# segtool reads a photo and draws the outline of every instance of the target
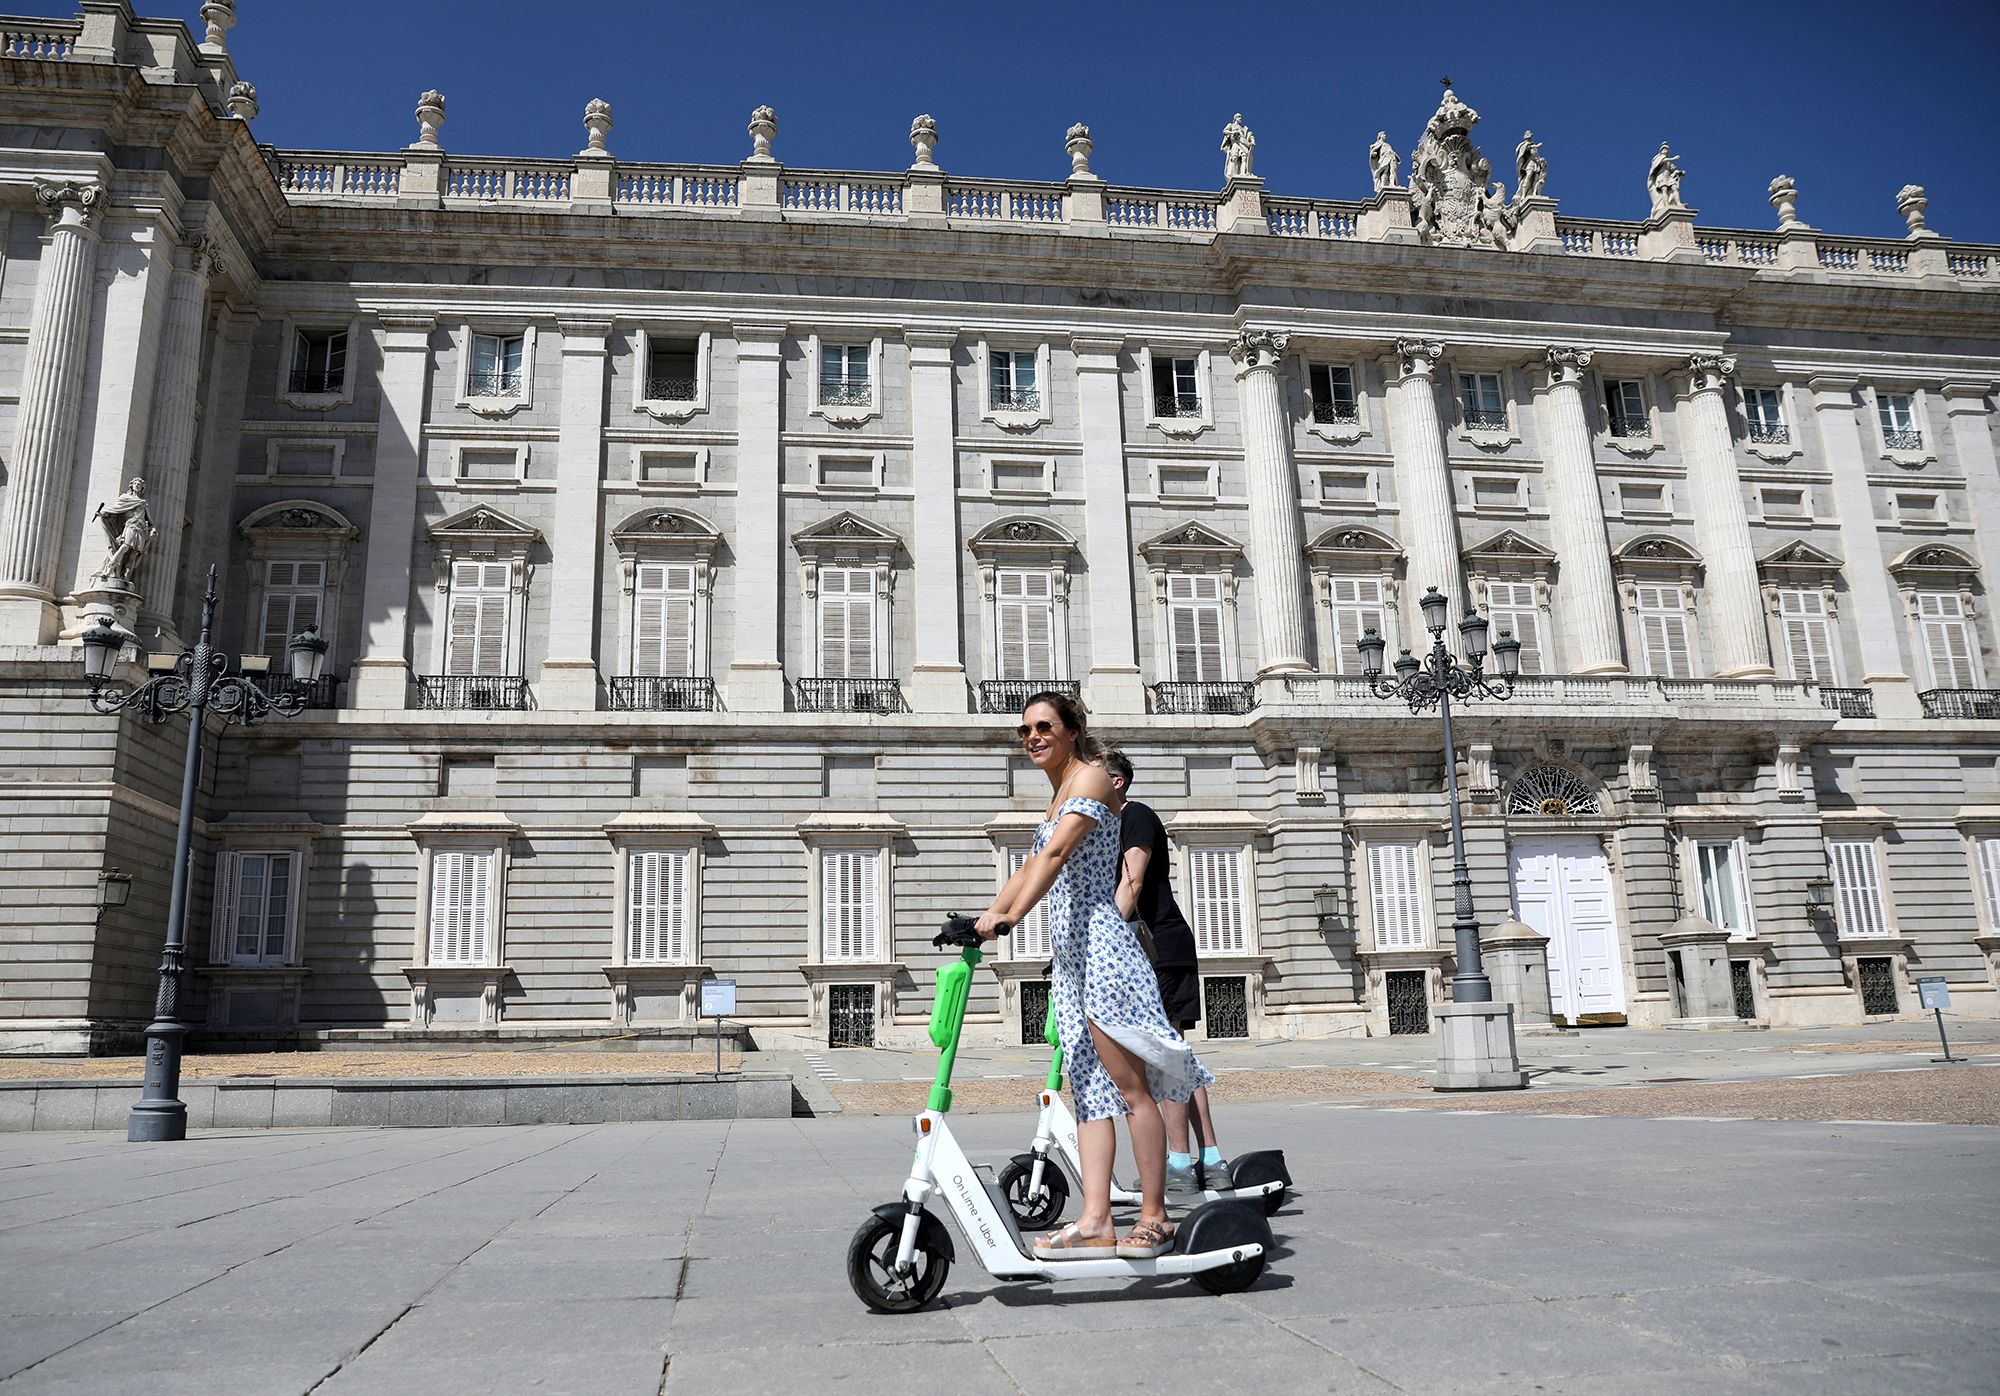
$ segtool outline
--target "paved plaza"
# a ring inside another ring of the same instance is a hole
[[[1991,1394],[2000,1364],[2000,1131],[1959,1125],[1518,1114],[1484,1096],[1438,1101],[1446,1110],[1303,1099],[1232,1106],[1225,1142],[1287,1149],[1300,1194],[1274,1221],[1279,1244],[1268,1272],[1248,1294],[1216,1299],[1185,1283],[997,1285],[961,1261],[933,1310],[901,1318],[869,1314],[850,1294],[841,1265],[848,1237],[871,1205],[894,1198],[910,1154],[909,1123],[892,1114],[772,1121],[460,1129],[210,1132],[175,1146],[131,1146],[111,1134],[0,1136],[0,1391],[15,1392],[365,1393],[472,1392],[680,1393],[948,1389],[960,1393],[1176,1390],[1228,1392],[1958,1392]],[[1001,1159],[1027,1141],[1031,1116],[992,1110],[956,1124],[973,1157]],[[1991,1093],[1991,1068],[1969,1067],[1959,1090]],[[1920,1078],[1879,1070],[1846,1080],[1876,1085]]]

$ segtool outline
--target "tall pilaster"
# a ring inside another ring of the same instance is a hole
[[[99,235],[92,224],[102,205],[104,190],[96,183],[36,181],[35,197],[40,210],[52,221],[42,249],[22,379],[8,492],[0,521],[0,645],[50,644],[58,634],[59,620],[54,590],[77,436]]]
[[[1624,672],[1617,594],[1591,436],[1584,408],[1581,381],[1594,355],[1587,348],[1551,347],[1546,351],[1546,381],[1542,391],[1541,418],[1547,438],[1546,475],[1553,538],[1560,570],[1555,596],[1562,669],[1575,675]]]
[[[1280,367],[1289,336],[1282,333],[1243,329],[1231,344],[1242,408],[1244,448],[1248,486],[1251,550],[1262,657],[1260,675],[1307,670],[1308,600],[1304,563],[1303,525]]]
[[[909,331],[914,492],[910,545],[914,566],[914,653],[910,690],[911,705],[916,711],[965,712],[968,698],[962,649],[962,609],[959,565],[958,464],[956,459],[953,360],[957,331]]]
[[[1720,355],[1692,355],[1685,370],[1686,386],[1680,400],[1686,470],[1697,544],[1704,557],[1707,649],[1713,676],[1725,679],[1773,677],[1756,561],[1722,386],[1734,367],[1734,359]]]
[[[1414,650],[1428,650],[1429,640],[1417,601],[1433,585],[1450,600],[1449,622],[1454,626],[1464,613],[1465,592],[1455,504],[1436,395],[1435,371],[1445,349],[1439,342],[1407,337],[1396,341],[1394,353],[1384,361],[1388,390],[1394,466],[1403,544],[1407,560],[1403,640]],[[1396,637],[1386,637],[1393,651]]]
[[[1808,380],[1817,428],[1832,483],[1834,511],[1839,524],[1849,611],[1858,643],[1861,668],[1859,679],[1873,690],[1876,713],[1881,718],[1916,718],[1922,715],[1916,687],[1907,671],[1899,640],[1907,634],[1907,624],[1883,558],[1861,429],[1856,417],[1855,379],[1823,376]]]
[[[1963,477],[1972,521],[1980,545],[1989,588],[2000,578],[2000,461],[1996,461],[1991,419],[1986,403],[1992,384],[1959,382],[1945,384],[1939,393]]]
[[[1131,535],[1122,433],[1123,425],[1119,361],[1122,339],[1075,336],[1072,340],[1077,373],[1085,500],[1085,549],[1090,595],[1089,614],[1091,653],[1085,697],[1095,713],[1142,713],[1145,709],[1145,686],[1137,663]]]
[[[363,603],[363,644],[354,672],[355,707],[400,709],[407,704],[409,674],[409,609],[422,432],[431,359],[431,335],[435,322],[431,316],[396,314],[379,318],[382,359],[374,473],[371,488]]]
[[[782,473],[780,384],[785,326],[773,324],[740,324],[734,327],[738,366],[736,529],[730,543],[736,554],[734,611],[735,653],[728,680],[728,704],[735,711],[782,711],[786,701],[781,645],[781,570],[782,520],[780,486]]]
[[[137,581],[141,597],[141,628],[149,634],[157,626],[170,649],[176,646],[176,591],[186,527],[189,472],[192,459],[203,334],[207,310],[207,285],[214,268],[213,253],[199,235],[175,256],[162,332],[144,464],[150,507],[158,534],[143,559]]]
[[[538,704],[547,709],[593,710],[597,705],[596,641],[599,613],[599,566],[602,549],[601,486],[609,322],[566,319],[558,323],[562,338],[562,369],[548,649],[537,688]]]

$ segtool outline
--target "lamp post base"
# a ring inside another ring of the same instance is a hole
[[[186,1030],[177,1022],[157,1021],[149,1026],[144,1079],[140,1099],[134,1104],[128,1118],[128,1142],[179,1142],[187,1137],[187,1108],[178,1097],[182,1043]]]
[[[1491,1002],[1452,1002],[1433,1007],[1439,1039],[1439,1060],[1432,1088],[1441,1091],[1519,1089],[1528,1086],[1527,1074],[1520,1068],[1516,1054],[1512,1004]]]

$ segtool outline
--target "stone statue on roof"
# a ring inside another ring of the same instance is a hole
[[[1220,150],[1225,154],[1225,180],[1251,177],[1255,142],[1254,134],[1243,123],[1242,113],[1238,112],[1224,128]]]

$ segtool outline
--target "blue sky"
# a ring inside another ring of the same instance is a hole
[[[1644,170],[1660,140],[1670,140],[1689,175],[1682,191],[1707,226],[1774,227],[1765,187],[1781,171],[1799,183],[1801,219],[1836,234],[1900,235],[1893,195],[1906,182],[1928,188],[1931,226],[1962,241],[2000,241],[2000,166],[1991,137],[2000,5],[1739,0],[1734,5],[1435,3],[1004,3],[613,0],[567,5],[530,0],[241,0],[230,49],[262,100],[258,139],[287,147],[381,150],[412,140],[415,96],[429,86],[448,95],[447,150],[558,157],[583,145],[582,106],[596,96],[614,104],[613,153],[641,160],[734,162],[748,152],[747,113],[761,101],[778,109],[777,156],[791,167],[888,170],[909,164],[908,119],[928,110],[940,123],[939,164],[964,176],[1058,179],[1068,172],[1062,136],[1077,119],[1093,128],[1096,170],[1115,183],[1210,189],[1220,187],[1219,129],[1239,109],[1258,136],[1257,169],[1279,194],[1360,199],[1370,190],[1364,152],[1379,128],[1406,157],[1449,76],[1483,118],[1475,134],[1511,189],[1513,144],[1532,126],[1552,167],[1548,190],[1571,215],[1635,218],[1645,215]],[[141,14],[182,16],[199,35],[199,0],[136,0]],[[0,0],[14,12],[74,14],[64,0]]]

